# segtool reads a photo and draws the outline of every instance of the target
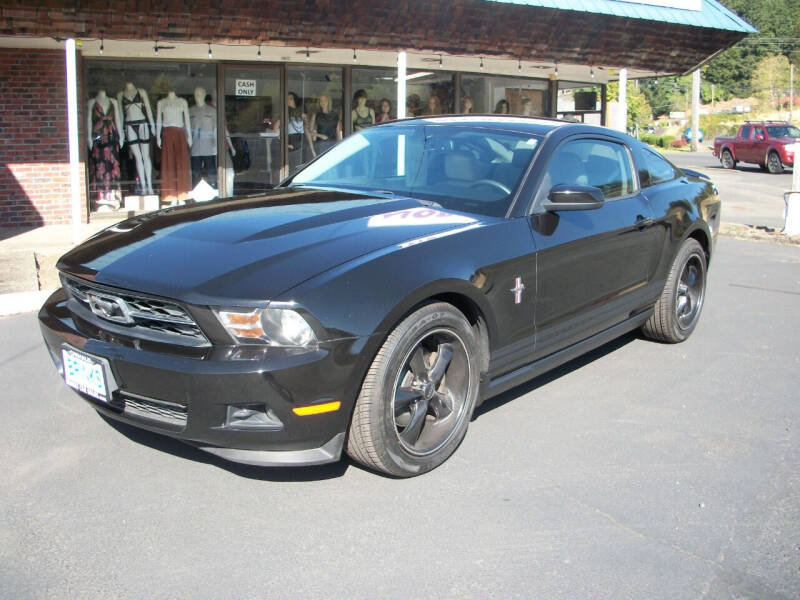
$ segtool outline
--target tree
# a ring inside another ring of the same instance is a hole
[[[790,67],[788,59],[782,55],[764,57],[758,64],[752,75],[752,87],[759,98],[770,102],[770,107],[775,107],[778,100],[785,94],[789,87],[790,83]]]

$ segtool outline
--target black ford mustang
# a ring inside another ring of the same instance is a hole
[[[168,209],[131,219],[103,231],[65,255],[58,264],[64,286],[49,298],[38,316],[47,346],[66,382],[108,417],[178,438],[229,460],[259,465],[316,464],[339,460],[343,449],[360,464],[397,476],[412,476],[437,467],[457,449],[477,404],[636,327],[661,342],[681,342],[694,330],[703,304],[707,267],[717,235],[720,205],[716,188],[701,174],[680,170],[634,139],[602,128],[526,118],[466,116],[397,121],[354,134],[267,194]]]

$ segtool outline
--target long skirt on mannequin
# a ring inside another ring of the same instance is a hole
[[[191,187],[191,179],[189,155],[186,132],[183,128],[175,127],[165,127],[162,131],[161,162],[161,202],[173,204],[177,202],[186,201]]]

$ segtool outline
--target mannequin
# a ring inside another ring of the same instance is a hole
[[[126,140],[130,151],[135,161],[139,181],[140,193],[145,194],[153,194],[152,181],[152,162],[150,156],[150,141],[154,134],[153,116],[147,93],[143,88],[138,88],[131,82],[127,82],[122,92],[117,93],[117,99],[122,109]]]
[[[437,115],[442,114],[442,112],[440,100],[437,95],[431,94],[428,100],[426,107],[422,112],[422,115]]]
[[[534,116],[533,111],[533,104],[532,100],[528,98],[524,98],[521,103],[521,115],[526,116]]]
[[[163,202],[174,204],[185,202],[191,189],[191,178],[189,168],[189,154],[188,149],[192,144],[191,130],[188,103],[185,99],[177,97],[174,91],[169,91],[166,98],[159,100],[157,104],[156,135],[157,143],[162,150],[161,155],[161,198]]]
[[[119,149],[124,140],[120,110],[117,101],[107,96],[106,91],[101,89],[94,98],[89,100],[87,119],[88,146],[91,153],[92,168],[89,174],[93,191],[96,191],[96,205],[101,206],[110,206],[116,210],[120,204],[120,176]]]
[[[194,91],[195,105],[189,109],[192,136],[191,157],[192,187],[196,186],[205,170],[205,178],[210,187],[217,188],[217,167],[216,163],[217,151],[217,110],[206,103],[206,89],[198,86]]]
[[[312,115],[311,128],[313,132],[312,137],[316,143],[316,151],[319,153],[323,152],[332,146],[338,141],[342,139],[342,126],[341,119],[338,112],[334,112],[331,107],[331,100],[328,94],[324,93],[319,96],[319,110]]]
[[[361,89],[355,93],[354,98],[356,106],[352,111],[352,122],[354,131],[360,130],[375,124],[375,111],[367,106],[367,101],[368,97],[365,90]]]
[[[379,104],[379,114],[376,115],[376,123],[382,123],[396,119],[391,114],[392,107],[391,102],[388,98],[383,98]]]
[[[290,91],[287,95],[288,121],[288,139],[289,161],[290,173],[301,164],[311,159],[308,155],[310,151],[311,157],[316,157],[316,152],[312,139],[308,116],[304,111],[299,96],[295,93]]]

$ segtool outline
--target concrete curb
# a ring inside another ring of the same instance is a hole
[[[55,289],[38,291],[13,293],[7,294],[0,294],[0,316],[7,316],[35,311],[39,309],[45,301]]]

